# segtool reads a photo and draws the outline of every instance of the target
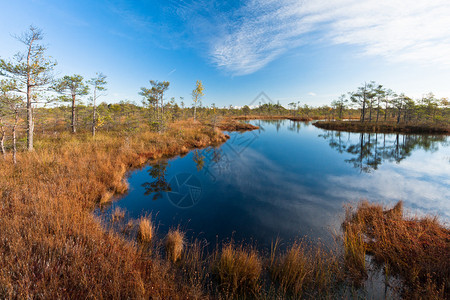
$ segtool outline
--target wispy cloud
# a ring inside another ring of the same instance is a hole
[[[202,49],[202,53],[216,66],[233,75],[244,75],[253,73],[261,69],[279,57],[304,45],[319,43],[323,45],[351,45],[363,55],[378,56],[393,62],[412,62],[422,64],[431,64],[450,69],[450,2],[446,0],[245,0],[238,5],[215,0],[193,0],[175,1],[171,0],[152,8],[158,10],[157,16],[162,19],[150,20],[143,11],[134,11],[122,0],[107,0],[113,3],[112,10],[137,29],[147,29],[147,33],[152,35],[158,33],[160,39],[172,39],[171,47],[191,47]]]
[[[317,96],[317,94],[313,92],[309,92],[308,94],[309,96],[313,96],[313,97]]]
[[[170,71],[167,75],[168,76],[169,76],[176,72],[176,69],[174,69]]]
[[[362,54],[381,56],[391,61],[401,61],[440,65],[450,67],[450,17],[450,3],[446,0],[425,1],[421,0],[332,0],[325,1],[309,0],[304,1],[292,0],[251,0],[237,11],[235,15],[225,25],[225,33],[212,40],[210,54],[213,62],[218,66],[236,75],[250,74],[262,68],[281,55],[303,44],[314,42],[321,42],[331,44],[345,44],[359,46]]]

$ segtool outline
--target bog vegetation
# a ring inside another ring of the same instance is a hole
[[[111,224],[102,224],[92,213],[93,209],[111,200],[114,195],[123,193],[128,189],[124,176],[128,170],[144,165],[148,160],[185,153],[190,149],[223,143],[228,137],[219,130],[248,130],[254,127],[224,117],[342,118],[359,117],[362,122],[376,122],[381,120],[447,122],[449,114],[448,102],[430,95],[416,103],[403,95],[397,96],[372,83],[352,94],[348,100],[362,107],[349,109],[344,96],[330,106],[315,108],[292,102],[287,109],[278,104],[266,103],[253,107],[219,108],[214,105],[202,106],[201,101],[205,88],[198,80],[192,93],[192,105],[186,105],[184,99],[165,99],[170,82],[153,80],[139,92],[144,102],[139,105],[125,100],[115,104],[97,103],[102,96],[106,101],[107,77],[99,72],[87,82],[81,75],[67,75],[57,80],[51,75],[57,64],[46,55],[47,48],[39,44],[43,37],[39,29],[32,27],[18,39],[25,44],[24,51],[11,59],[0,59],[0,106],[0,240],[0,298],[174,298],[323,298],[357,296],[370,268],[376,266],[384,271],[387,283],[405,298],[428,296],[444,298],[449,296],[449,278],[450,234],[447,228],[432,218],[404,218],[401,206],[386,211],[380,206],[363,202],[354,209],[349,208],[336,249],[312,245],[302,239],[281,249],[277,240],[267,255],[254,247],[231,242],[221,245],[212,253],[207,253],[203,242],[186,240],[183,232],[175,228],[165,237],[159,237],[150,215],[136,220],[127,220],[125,211],[118,209],[111,215]]]

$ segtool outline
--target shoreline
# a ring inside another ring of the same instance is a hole
[[[391,133],[414,134],[433,134],[450,135],[450,125],[422,124],[412,124],[402,123],[398,124],[393,122],[381,122],[377,123],[373,122],[345,121],[323,121],[319,122],[315,122],[313,125],[319,128],[327,130],[331,130],[361,133]]]
[[[330,117],[320,116],[311,116],[313,117],[305,116],[301,116],[279,115],[245,115],[243,116],[233,116],[230,118],[237,120],[282,120],[301,121],[308,122],[316,120],[328,120],[329,118]],[[355,120],[359,120],[359,117],[349,117],[349,119]]]

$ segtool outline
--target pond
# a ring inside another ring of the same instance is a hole
[[[219,147],[191,151],[187,155],[166,160],[130,173],[128,180],[130,187],[129,193],[113,204],[102,213],[107,216],[118,206],[127,211],[127,218],[136,218],[150,214],[162,234],[170,228],[179,226],[186,231],[188,238],[206,239],[214,247],[217,241],[229,240],[242,241],[266,248],[278,237],[287,244],[297,238],[305,236],[328,243],[332,241],[333,233],[338,232],[343,218],[345,203],[357,203],[361,198],[389,205],[403,199],[406,209],[413,213],[438,215],[444,223],[450,221],[450,139],[445,136],[388,134],[365,134],[328,131],[317,128],[310,123],[285,120],[269,121],[257,121],[251,123],[260,126],[259,130],[241,133],[231,131],[229,140]]]

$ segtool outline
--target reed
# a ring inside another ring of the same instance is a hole
[[[123,219],[125,216],[125,211],[119,207],[117,207],[113,210],[115,211],[112,213],[111,219],[113,223]]]
[[[0,298],[106,298],[110,299],[129,298],[191,298],[190,289],[179,285],[170,271],[171,267],[156,259],[147,259],[148,255],[139,247],[113,232],[106,230],[91,211],[102,202],[107,202],[116,194],[123,193],[127,187],[123,177],[128,170],[142,166],[150,159],[182,153],[194,147],[218,144],[228,139],[221,132],[210,127],[185,121],[170,124],[167,130],[161,134],[144,130],[133,132],[98,132],[94,139],[89,133],[70,134],[61,132],[36,136],[35,153],[19,152],[16,165],[0,158],[0,290]],[[139,225],[142,239],[147,240],[152,237],[149,224],[144,221]]]
[[[141,217],[139,221],[138,227],[137,238],[139,242],[144,243],[149,243],[151,242],[154,235],[154,228],[150,218],[148,217]]]
[[[450,230],[439,222],[437,218],[428,216],[420,217],[404,217],[402,201],[390,209],[385,209],[381,205],[362,201],[353,209],[349,208],[345,223],[348,228],[356,226],[359,230],[359,239],[363,239],[367,251],[374,259],[376,263],[391,275],[400,277],[404,283],[403,296],[409,298],[437,296],[444,298],[450,294],[450,259]]]
[[[173,262],[174,263],[181,258],[182,253],[184,248],[185,240],[185,236],[184,232],[180,231],[180,229],[170,229],[165,239],[165,247],[167,259]]]
[[[280,255],[270,255],[277,258],[270,264],[270,272],[273,282],[276,283],[283,297],[304,298],[320,298],[332,295],[333,289],[337,287],[338,280],[341,276],[338,266],[338,256],[333,252],[324,250],[322,245],[313,246],[309,245],[303,241],[297,241],[289,247],[285,252]]]
[[[220,290],[229,298],[249,296],[250,297],[256,297],[260,294],[261,284],[260,280],[262,269],[262,262],[256,250],[252,248],[245,249],[242,245],[237,246],[232,243],[228,243],[222,247],[220,254],[218,254],[213,266],[213,272],[218,278]]]

